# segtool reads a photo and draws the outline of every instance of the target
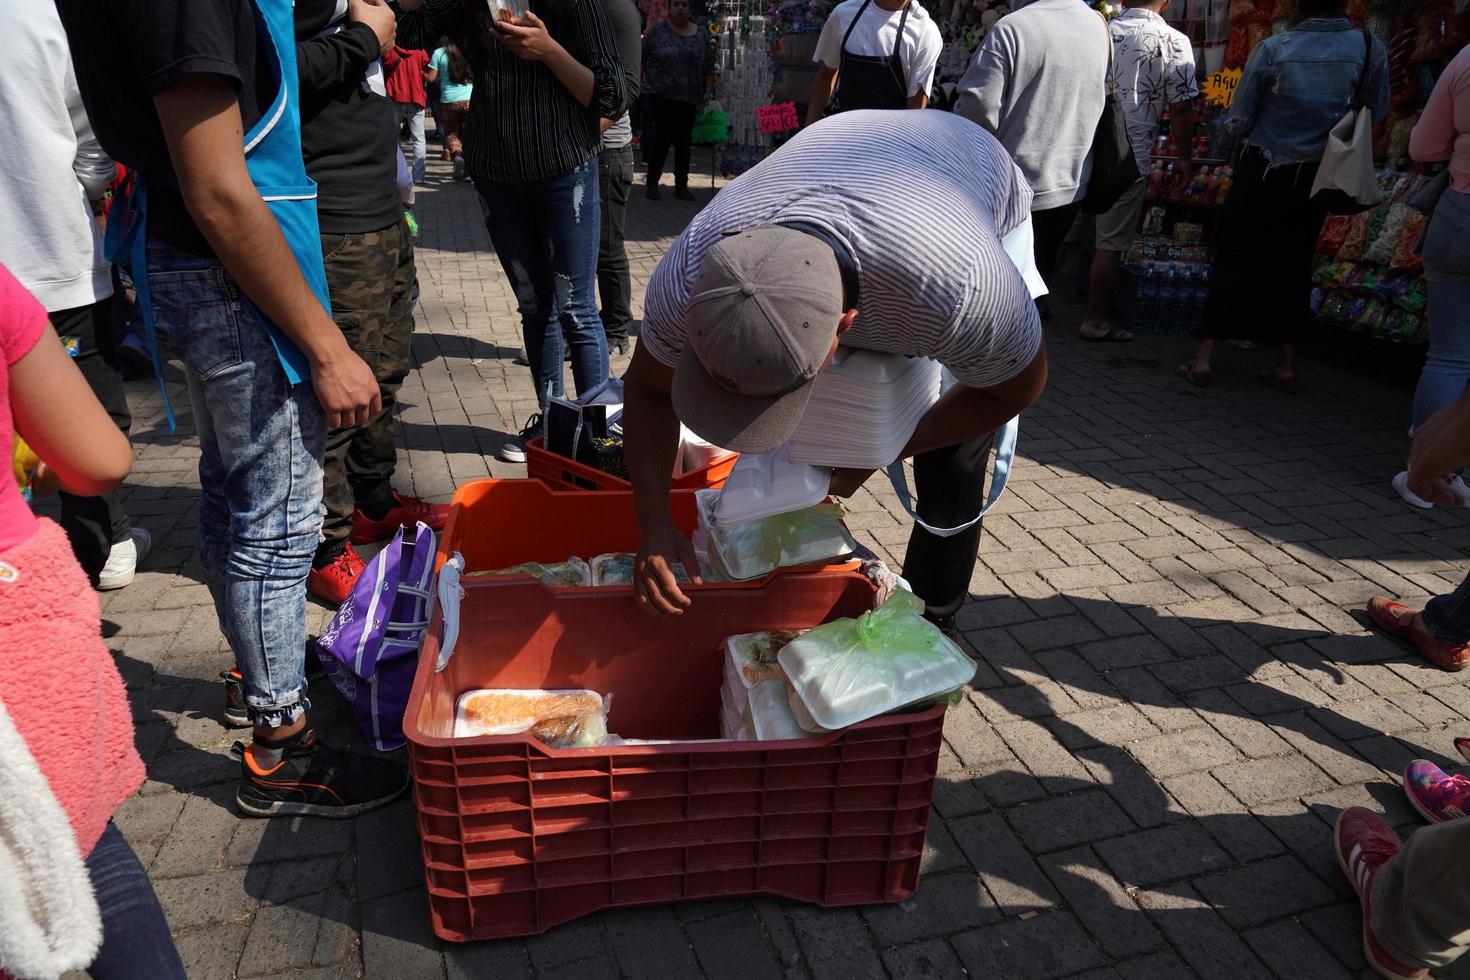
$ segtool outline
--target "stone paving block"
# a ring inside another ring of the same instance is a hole
[[[1249,806],[1299,798],[1335,785],[1329,777],[1309,761],[1298,756],[1285,756],[1279,758],[1251,760],[1213,769],[1214,776],[1240,800]]]
[[[230,922],[176,935],[175,939],[187,976],[193,980],[233,980],[238,962],[249,932],[249,924]]]
[[[624,976],[641,980],[675,980],[696,975],[698,966],[692,949],[682,927],[673,912],[667,908],[614,910],[605,916],[608,937],[616,957],[616,961]]]
[[[1011,751],[996,733],[995,729],[981,716],[977,708],[968,701],[962,701],[946,712],[944,730],[946,741],[964,765],[973,766],[1006,760],[1012,757]]]
[[[863,907],[862,914],[878,943],[883,948],[956,933],[999,921],[1003,915],[976,875],[966,867],[963,871],[923,878],[916,892],[908,901],[898,904]]]
[[[361,964],[359,931],[360,923],[357,901],[348,884],[338,880],[325,894],[321,908],[322,920],[312,961],[318,966],[347,963],[355,967]]]
[[[1171,690],[1180,693],[1226,685],[1241,680],[1240,667],[1228,657],[1216,655],[1156,664],[1148,669]]]
[[[1413,692],[1390,695],[1389,699],[1393,705],[1415,720],[1417,727],[1436,728],[1442,725],[1461,722],[1461,715],[1425,692]]]
[[[244,977],[259,976],[294,968],[312,966],[318,933],[322,923],[320,915],[322,895],[317,895],[313,901],[299,901],[290,905],[267,906],[255,914],[239,967],[239,976]]]
[[[192,795],[186,802],[179,817],[159,851],[150,871],[154,878],[187,876],[223,867],[224,850],[236,828],[238,817],[219,799]]]
[[[415,813],[411,802],[406,799],[361,816],[356,822],[358,886],[365,900],[421,885],[424,877]],[[384,848],[383,842],[394,842],[393,846]]]
[[[1164,951],[1114,965],[1113,969],[1124,980],[1173,980],[1198,976],[1172,951]]]
[[[427,914],[427,893],[421,889],[401,893],[385,898],[362,903],[361,909],[363,966],[365,977],[410,977],[436,980],[445,976],[445,964],[438,940],[432,935]]]
[[[1139,905],[1148,911],[1150,918],[1197,975],[1208,980],[1238,980],[1243,977],[1269,977],[1269,971],[1232,929],[1187,885],[1179,885],[1163,890],[1141,891],[1134,896]]]
[[[1126,833],[1133,828],[1133,823],[1109,796],[1100,790],[1095,790],[1051,798],[1011,809],[1007,814],[1008,821],[1027,849],[1035,853],[1042,853],[1102,838]]]
[[[1157,735],[1160,731],[1135,708],[1126,704],[1073,713],[1048,723],[1048,727],[1066,747],[1076,749],[1101,744],[1118,745]]]
[[[791,903],[784,900],[757,897],[750,902],[762,933],[767,941],[773,955],[789,980],[804,980],[808,974],[801,968],[802,952],[799,940],[785,911]]]
[[[687,934],[704,976],[713,980],[780,980],[784,973],[764,941],[756,919],[750,911],[730,913],[687,926]]]
[[[1305,712],[1295,712],[1271,717],[1265,719],[1281,737],[1339,783],[1348,784],[1358,783],[1377,778],[1381,775],[1379,769],[1359,756],[1346,744],[1332,735]]]
[[[1020,624],[1009,628],[1008,633],[1026,650],[1031,653],[1063,646],[1072,646],[1102,639],[1103,635],[1091,622],[1079,615],[1055,618],[1041,622]]]
[[[1106,952],[1112,957],[1125,958],[1153,951],[1163,944],[1162,938],[1133,901],[1125,888],[1102,863],[1092,849],[1083,847],[1042,858],[1041,864],[1074,913]]]
[[[1347,889],[1347,883],[1343,881],[1330,845],[1332,826],[1325,818],[1327,811],[1323,808],[1310,808],[1296,801],[1284,801],[1251,808],[1253,814],[1305,865],[1310,868],[1319,880],[1337,888]]]
[[[1350,900],[1303,914],[1297,920],[1352,976],[1377,976],[1368,972],[1362,951],[1361,934],[1361,906],[1355,895]]]
[[[1260,758],[1282,754],[1291,750],[1292,746],[1286,742],[1268,726],[1247,715],[1235,701],[1218,689],[1206,689],[1191,692],[1182,698],[1185,702],[1201,714],[1210,725],[1248,758]]]
[[[1095,670],[1105,674],[1110,671],[1155,664],[1167,663],[1174,660],[1174,653],[1155,637],[1148,635],[1119,638],[1081,645],[1077,650]]]
[[[1194,886],[1228,922],[1238,928],[1245,928],[1329,904],[1335,900],[1335,894],[1294,856],[1283,855],[1241,868],[1195,879]],[[1325,843],[1330,847],[1330,837]]]
[[[921,860],[920,875],[930,875],[967,867],[967,863],[962,852],[950,833],[942,819],[931,818],[927,831],[925,845]]]
[[[1129,743],[1127,750],[1155,777],[1161,779],[1186,773],[1207,770],[1234,762],[1241,758],[1238,750],[1212,728],[1203,727],[1177,732],[1173,732]]]
[[[1152,886],[1229,866],[1231,860],[1196,823],[1172,823],[1164,826],[1097,843],[1093,848],[1117,877],[1127,885]]]
[[[261,864],[342,854],[352,846],[354,824],[367,819],[366,815],[355,821],[338,821],[299,817],[264,820],[239,820],[230,841],[226,857],[230,865]]]
[[[247,888],[245,871],[225,870],[187,877],[159,880],[155,890],[172,930],[179,931],[226,922],[246,922],[260,901],[260,897]]]
[[[1085,769],[1043,725],[1032,721],[1020,721],[996,726],[996,731],[1028,770],[1041,781],[1049,793],[1066,792],[1091,782],[1090,776]]]
[[[968,980],[969,975],[962,966],[949,944],[940,939],[923,942],[894,948],[884,951],[883,958],[890,975],[894,977],[917,980]]]
[[[1300,923],[1289,919],[1243,933],[1243,937],[1259,957],[1269,965],[1277,977],[1306,980],[1347,980],[1355,975],[1324,949]]]
[[[1023,768],[1013,758],[1010,762],[989,764],[972,771],[971,783],[984,797],[998,807],[1006,807],[1046,797],[1047,793],[1043,784]]]
[[[1054,910],[1027,920],[1017,920],[964,933],[952,938],[952,945],[970,975],[976,977],[1023,977],[1041,979],[1065,976],[1104,964],[1106,960],[1102,952],[1071,914]]]
[[[1164,786],[1186,811],[1196,818],[1212,837],[1237,861],[1250,861],[1277,854],[1284,850],[1281,842],[1252,814],[1207,772],[1180,775],[1165,781]]]
[[[1012,833],[998,813],[952,820],[949,829],[1000,908],[1008,915],[1055,906],[1059,901],[1059,897],[1032,857]]]
[[[1386,734],[1423,728],[1422,724],[1386,699],[1374,697],[1363,701],[1340,703],[1310,711],[1309,715],[1335,736],[1351,741],[1379,734]]]
[[[1103,745],[1077,752],[1077,756],[1095,780],[1139,827],[1152,827],[1183,815],[1172,807],[1169,799],[1161,790],[1157,781],[1122,747]]]
[[[973,770],[957,770],[941,775],[935,784],[934,808],[943,818],[950,819],[988,811],[991,806],[988,798],[972,777]]]
[[[1176,696],[1145,668],[1134,668],[1109,673],[1107,680],[1125,699],[1139,709],[1156,727],[1165,732],[1175,732],[1204,726],[1205,722],[1199,715],[1181,703]]]

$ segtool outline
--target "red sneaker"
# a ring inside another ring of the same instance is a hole
[[[1418,611],[1396,601],[1381,597],[1374,597],[1367,603],[1367,612],[1379,627],[1392,634],[1410,642],[1431,662],[1445,670],[1458,671],[1470,666],[1470,645],[1450,643],[1436,639],[1425,627]]]
[[[436,532],[442,531],[449,515],[450,505],[436,505],[415,497],[403,495],[394,490],[393,495],[394,505],[382,519],[375,520],[368,517],[359,509],[354,513],[351,540],[353,544],[366,544],[391,538],[401,526],[412,529],[417,522],[422,522]]]
[[[1399,852],[1400,841],[1390,826],[1377,814],[1365,808],[1355,806],[1341,812],[1335,827],[1335,851],[1339,865],[1360,899],[1362,910],[1362,929],[1364,953],[1370,967],[1379,974],[1392,980],[1417,980],[1428,977],[1429,970],[1407,966],[1399,962],[1381,945],[1372,931],[1371,918],[1371,897],[1373,881],[1379,869]]]
[[[366,568],[366,562],[349,543],[341,554],[330,564],[319,569],[314,568],[309,573],[307,586],[310,594],[333,606],[339,606],[346,600],[357,580]]]

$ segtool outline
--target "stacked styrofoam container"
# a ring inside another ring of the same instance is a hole
[[[840,348],[830,365],[818,374],[812,397],[787,447],[790,462],[820,466],[874,469],[885,467],[897,458],[923,416],[940,396],[941,365],[930,359]]]
[[[775,646],[787,642],[794,634],[753,633],[731,636],[724,643],[724,682],[721,693],[722,705],[721,730],[723,738],[738,741],[808,738],[812,732],[802,728],[795,717],[790,701],[789,687],[782,669],[775,659]]]

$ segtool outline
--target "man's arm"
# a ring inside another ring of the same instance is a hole
[[[808,108],[804,125],[810,126],[822,119],[831,101],[838,73],[838,69],[822,64],[813,79],[808,96]]]
[[[954,112],[982,126],[993,134],[1001,127],[1003,105],[1011,68],[1008,49],[1002,38],[1006,32],[1002,25],[998,24],[981,43],[974,59],[958,85],[958,94]]]
[[[313,387],[332,428],[363,424],[381,408],[379,389],[371,370],[347,345],[344,336],[308,286],[276,220],[254,186],[244,163],[242,123],[233,81],[223,76],[190,74],[157,94],[154,102],[186,206],[199,229],[230,274],[262,312],[294,341],[310,362]]]
[[[95,209],[104,196],[108,186],[116,174],[115,164],[98,142],[82,102],[81,96],[68,61],[66,84],[67,88],[67,106],[76,140],[77,150],[73,165],[73,170],[87,197]]]
[[[657,615],[678,615],[691,603],[681,590],[669,565],[678,560],[697,582],[698,565],[691,543],[673,523],[669,506],[669,489],[680,438],[680,424],[671,401],[673,369],[659,363],[640,339],[629,368],[624,377],[624,453],[633,490],[639,542],[634,579],[635,596],[641,608]]]
[[[929,99],[928,92],[921,91],[907,98],[906,103],[906,108],[911,109],[923,109],[927,107]]]
[[[391,49],[396,29],[396,19],[388,7],[363,0],[349,0],[349,16],[353,22],[343,30],[297,42],[296,47],[299,86],[303,93],[322,93],[334,91],[348,84],[356,84],[372,62]]]

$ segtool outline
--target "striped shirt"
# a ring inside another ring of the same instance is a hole
[[[601,140],[600,118],[617,119],[627,109],[628,95],[624,73],[601,0],[530,0],[530,9],[544,21],[551,36],[595,76],[591,105],[582,107],[544,63],[519,59],[493,38],[485,14],[471,11],[465,0],[427,0],[422,11],[401,14],[401,31],[433,37],[448,35],[459,43],[473,69],[473,94],[462,137],[468,174],[491,181],[523,183],[567,175],[599,151]]]
[[[1028,217],[1032,194],[1022,175],[994,137],[967,119],[935,111],[888,112],[872,110],[841,113],[807,128],[766,159],[723,189],[680,235],[655,270],[646,292],[641,342],[665,366],[676,367],[686,340],[685,312],[705,254],[726,233],[774,223],[801,221],[820,226],[848,246],[859,272],[859,317],[841,340],[844,347],[935,358],[966,386],[987,387],[1009,380],[1030,364],[1041,346],[1040,318],[1019,272],[1002,247],[1001,238]]]

